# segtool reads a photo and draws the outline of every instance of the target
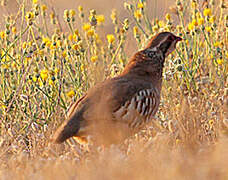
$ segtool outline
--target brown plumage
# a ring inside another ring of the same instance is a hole
[[[95,138],[97,142],[105,144],[115,143],[138,131],[148,122],[152,119],[158,109],[160,101],[160,95],[162,80],[162,73],[165,57],[174,50],[177,42],[182,39],[169,32],[163,32],[155,36],[144,50],[137,52],[129,61],[121,75],[104,81],[89,90],[84,96],[71,106],[69,110],[65,121],[56,132],[53,139],[56,143],[60,143],[73,136],[79,136],[77,137],[91,135]]]

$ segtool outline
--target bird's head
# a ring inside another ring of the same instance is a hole
[[[163,53],[164,57],[167,57],[171,52],[175,50],[177,42],[182,40],[182,38],[177,36],[176,36],[170,32],[162,32],[158,34],[151,39],[147,47],[145,48],[148,50],[156,51],[159,50]]]
[[[145,49],[136,53],[131,59],[127,65],[126,66],[122,74],[129,74],[139,76],[145,76],[147,75],[154,78],[155,79],[160,79],[162,76],[162,71],[164,63],[165,57],[167,57],[171,52],[175,50],[177,42],[182,40],[182,38],[175,35],[169,32],[161,32],[152,38]]]

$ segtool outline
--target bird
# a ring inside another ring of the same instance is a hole
[[[60,126],[54,134],[52,139],[54,142],[59,144],[72,137],[85,138],[91,135],[97,143],[106,145],[118,143],[130,136],[138,132],[150,122],[154,117],[159,108],[162,84],[162,76],[165,59],[171,52],[175,50],[177,42],[182,41],[181,37],[177,36],[170,32],[160,32],[151,38],[148,44],[144,49],[137,52],[132,56],[120,75],[103,81],[90,89],[76,102],[72,104],[67,113],[65,121]]]

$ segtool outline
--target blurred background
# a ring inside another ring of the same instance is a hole
[[[110,17],[112,10],[115,9],[117,10],[118,16],[121,22],[123,22],[125,18],[130,18],[130,23],[133,27],[134,21],[129,14],[124,8],[124,2],[129,2],[126,0],[38,0],[49,7],[53,7],[56,13],[59,17],[60,22],[63,28],[63,31],[69,31],[67,26],[63,19],[64,10],[69,9],[75,9],[78,13],[78,6],[81,5],[84,10],[83,10],[88,16],[90,9],[95,9],[97,12],[97,14],[103,14],[105,17],[105,21],[103,26],[101,29],[101,38],[104,39],[106,35],[110,33],[114,33],[114,26]],[[151,22],[156,18],[160,19],[160,20],[164,19],[166,13],[169,12],[169,8],[175,5],[175,0],[146,0],[149,17]],[[4,28],[5,23],[4,18],[12,14],[16,15],[23,0],[0,0],[1,4],[0,8],[1,12],[0,21],[0,30]],[[131,56],[132,52],[136,51],[137,49],[136,43],[132,35],[127,37],[128,38],[126,42],[127,50],[125,49],[128,56]],[[24,0],[28,3],[24,3],[29,7],[25,7],[25,10],[29,10],[32,5],[32,0]],[[137,3],[139,1],[133,0],[128,1]],[[80,19],[77,17],[76,21]],[[103,31],[105,33],[102,37]],[[49,8],[48,11],[52,11]],[[80,26],[80,21],[78,26]]]
[[[127,1],[121,0],[42,0],[42,3],[47,4],[50,8],[50,5],[55,8],[57,15],[58,13],[61,18],[63,15],[63,13],[65,9],[77,9],[79,5],[83,6],[85,12],[89,12],[89,10],[94,9],[96,9],[98,14],[104,14],[106,18],[106,22],[105,25],[107,26],[111,25],[110,15],[112,10],[113,9],[117,9],[119,14],[122,19],[129,17],[125,9],[124,8],[124,2],[128,2]],[[161,19],[166,15],[164,14],[168,11],[169,7],[175,5],[175,1],[173,0],[147,0],[148,10],[152,20],[155,17]],[[1,0],[1,4],[5,4],[5,6],[0,6],[1,12],[1,25],[3,24],[2,19],[3,21],[4,16],[8,15],[13,14],[18,11],[19,5],[22,0]],[[32,0],[26,0],[29,2],[32,4]]]

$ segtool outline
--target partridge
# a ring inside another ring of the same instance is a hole
[[[176,47],[177,42],[181,40],[181,38],[169,32],[161,32],[152,38],[145,49],[135,53],[119,76],[106,80],[90,89],[87,93],[71,106],[68,112],[66,120],[63,123],[57,130],[53,138],[54,142],[61,143],[72,136],[81,137],[86,137],[91,134],[98,143],[109,144],[116,143],[137,132],[144,127],[147,123],[151,121],[158,109],[160,101],[160,95],[162,83],[162,75],[165,59]]]

